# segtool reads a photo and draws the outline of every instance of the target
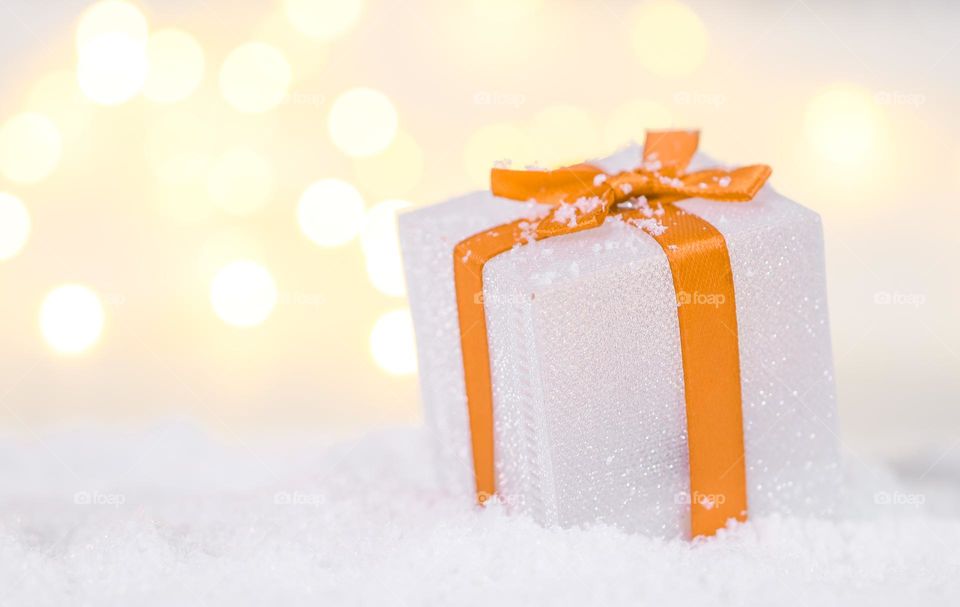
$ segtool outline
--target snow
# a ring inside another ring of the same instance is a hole
[[[852,605],[957,604],[960,595],[960,493],[957,458],[935,453],[921,463],[900,465],[897,474],[848,456],[847,485],[840,520],[756,519],[698,543],[653,540],[604,527],[570,529],[542,528],[526,518],[508,515],[499,504],[478,509],[470,497],[453,495],[433,479],[429,445],[422,429],[396,428],[330,444],[315,438],[225,442],[206,435],[190,424],[174,423],[135,431],[76,429],[25,439],[11,436],[0,440],[0,582],[3,605],[245,605],[249,604],[468,605]]]

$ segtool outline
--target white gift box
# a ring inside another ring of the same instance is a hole
[[[543,524],[567,526],[602,523],[658,537],[689,536],[689,465],[676,294],[666,256],[652,237],[625,222],[608,220],[603,226],[521,246],[492,258],[483,269],[483,291],[492,373],[497,493],[511,511],[529,514]],[[767,184],[751,202],[733,204],[692,198],[676,204],[712,223],[725,237],[733,271],[739,339],[747,495],[750,518],[770,514],[830,516],[839,482],[839,453],[821,227],[817,214],[781,196]],[[398,226],[416,335],[421,388],[426,418],[436,445],[438,470],[447,487],[472,499],[475,491],[452,261],[454,245],[473,234],[529,215],[529,205],[479,192],[402,214]],[[641,149],[632,147],[594,164],[611,172],[640,165]],[[717,165],[699,153],[690,170]]]

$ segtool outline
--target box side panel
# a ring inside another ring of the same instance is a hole
[[[720,228],[726,236],[735,278],[742,386],[749,510],[754,517],[772,513],[827,516],[832,513],[840,480],[839,447],[821,225],[818,215],[766,188],[756,202],[748,205],[724,205],[694,201],[682,204]]]
[[[525,368],[535,387],[526,398],[521,391],[497,400],[497,408],[509,398],[518,401],[509,408],[532,412],[529,422],[540,442],[531,446],[542,477],[537,484],[526,478],[515,484],[539,499],[528,500],[537,518],[567,526],[602,522],[627,530],[661,536],[683,535],[688,525],[683,497],[688,490],[688,469],[676,304],[669,269],[658,245],[635,228],[609,221],[603,228],[547,240],[504,255],[488,264],[491,285],[508,284],[529,310],[531,335],[525,348],[534,350]],[[491,328],[491,338],[507,344],[507,336],[497,336],[497,326]]]
[[[734,267],[750,267],[746,260],[760,256],[767,261],[746,280],[737,279],[737,295],[743,389],[749,508],[755,516],[773,513],[826,516],[832,515],[840,481],[839,444],[821,229],[818,220],[776,225],[750,239],[740,239],[731,249],[731,256],[745,260]]]

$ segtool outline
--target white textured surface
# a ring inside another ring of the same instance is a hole
[[[923,486],[910,485],[865,465],[849,471],[839,521],[763,517],[706,542],[662,541],[601,526],[579,529],[544,528],[525,517],[506,516],[500,507],[480,509],[435,480],[423,431],[393,430],[323,449],[305,438],[296,444],[227,447],[207,439],[190,426],[168,425],[129,434],[83,429],[16,440],[0,438],[0,603],[6,607],[38,607],[72,605],[230,605],[476,605],[506,607],[514,605],[716,605],[801,606],[954,605],[960,603],[960,486],[960,460],[939,450],[900,470],[904,478],[924,478]],[[122,497],[122,505],[97,504],[97,498]],[[76,494],[91,496],[91,504],[75,503]]]
[[[689,490],[681,364],[674,291],[666,258],[652,238],[634,228],[612,220],[600,228],[519,247],[488,262],[484,272],[484,290],[493,375],[499,493],[509,506],[547,524],[575,525],[599,520],[629,530],[667,537],[685,534],[689,524],[684,497]],[[725,234],[734,273],[740,341],[749,504],[753,516],[773,513],[830,515],[838,474],[838,450],[821,231],[818,216],[766,188],[751,203],[682,202],[683,207],[704,217]],[[452,274],[451,248],[462,238],[530,212],[524,205],[477,193],[402,215],[400,229],[412,311],[417,333],[422,391],[428,423],[435,432],[441,478],[468,494],[471,490],[472,470]]]

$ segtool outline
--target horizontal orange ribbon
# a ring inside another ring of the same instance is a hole
[[[731,202],[752,200],[772,172],[767,165],[753,165],[730,170],[715,168],[688,173],[684,171],[698,148],[699,134],[694,131],[648,132],[641,167],[612,175],[586,163],[551,171],[492,170],[491,189],[495,196],[553,205],[544,217],[519,220],[483,231],[460,242],[454,250],[454,277],[478,500],[482,503],[495,493],[493,406],[489,353],[483,297],[482,269],[488,260],[520,244],[597,227],[611,214],[648,231],[667,255],[677,295],[690,467],[691,535],[712,535],[730,519],[745,520],[747,508],[737,323],[733,279],[726,243],[721,233],[705,220],[672,204],[691,197]],[[713,295],[708,306],[690,300],[690,294]]]

